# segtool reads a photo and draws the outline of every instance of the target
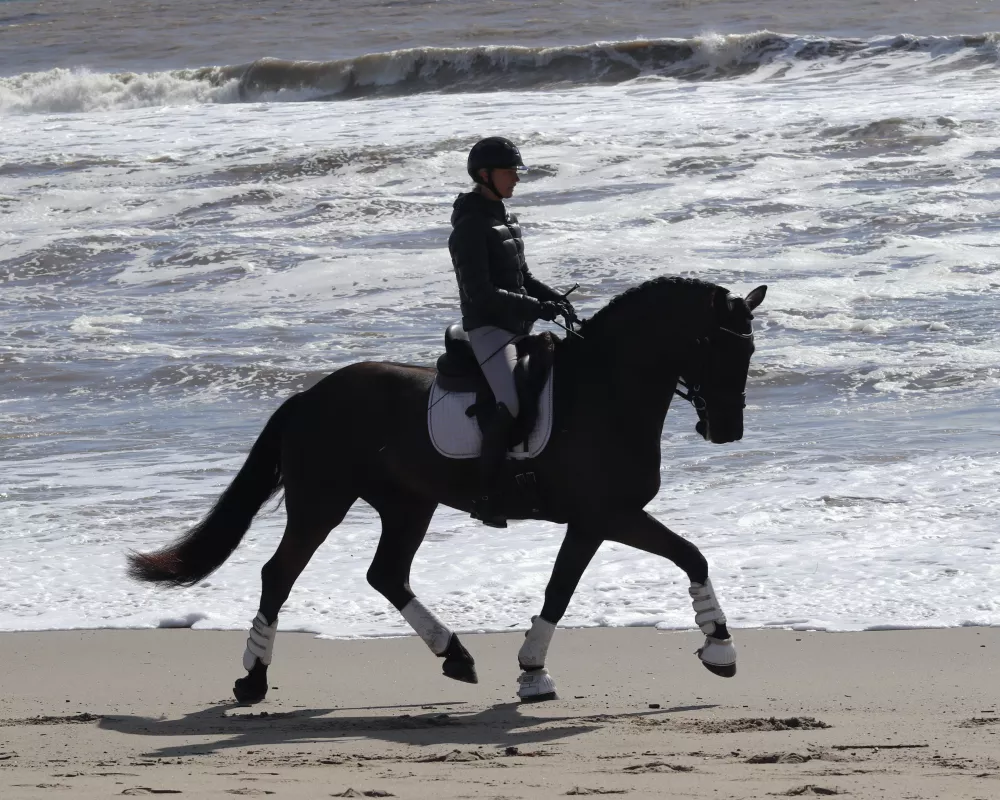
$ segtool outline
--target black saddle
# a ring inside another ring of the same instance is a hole
[[[466,415],[476,417],[482,430],[496,409],[496,400],[481,370],[466,332],[458,322],[448,327],[445,334],[445,352],[437,359],[438,384],[443,390],[453,392],[476,392],[476,402],[466,410]],[[554,337],[547,333],[524,338],[518,344],[518,362],[513,372],[520,405],[520,412],[512,433],[512,445],[524,441],[534,428],[538,414],[538,401],[552,366],[554,349]]]

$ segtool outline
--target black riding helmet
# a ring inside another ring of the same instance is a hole
[[[518,148],[513,142],[506,138],[497,136],[483,138],[473,146],[469,154],[467,164],[467,171],[475,183],[485,185],[497,195],[491,176],[485,183],[478,173],[479,169],[514,168],[520,171],[526,170]]]

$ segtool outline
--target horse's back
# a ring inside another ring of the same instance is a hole
[[[428,393],[436,372],[433,368],[390,362],[364,361],[343,367],[329,374],[301,394],[294,426],[304,433],[332,430],[346,440],[368,440],[380,431],[387,432],[403,425],[409,428],[424,421]]]
[[[328,396],[348,393],[352,396],[356,396],[379,392],[388,389],[399,390],[403,388],[421,389],[426,390],[436,374],[433,368],[394,362],[370,361],[363,361],[344,366],[328,374],[307,390],[304,394],[311,394]]]

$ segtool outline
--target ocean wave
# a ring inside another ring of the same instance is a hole
[[[933,61],[948,56],[963,56],[952,67],[962,69],[996,64],[1000,55],[1000,34],[941,36],[900,35],[866,40],[792,35],[761,31],[747,34],[709,35],[687,39],[635,40],[552,47],[496,46],[443,48],[421,47],[330,61],[299,61],[265,57],[246,64],[152,73],[98,73],[60,69],[0,79],[0,112],[39,113],[89,111],[198,103],[335,100],[441,92],[482,92],[512,90],[538,90],[578,85],[613,84],[648,76],[694,81],[732,79],[751,74],[768,65],[828,60],[833,63],[854,60],[861,66],[886,66],[885,60],[906,53],[927,54]]]
[[[246,65],[239,67],[214,67],[151,73],[101,73],[88,70],[70,70],[61,68],[0,79],[0,113],[71,113],[239,101],[239,78],[246,70]]]

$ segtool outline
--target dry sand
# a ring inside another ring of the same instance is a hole
[[[332,797],[463,798],[548,798],[579,796],[750,798],[842,795],[846,798],[1000,798],[1000,628],[837,634],[782,631],[737,631],[741,672],[730,681],[713,676],[694,657],[698,634],[639,629],[558,631],[548,664],[560,687],[560,700],[521,706],[514,696],[520,634],[463,636],[480,669],[478,686],[456,683],[440,675],[440,664],[416,638],[336,642],[280,632],[270,673],[271,694],[260,706],[240,707],[231,701],[230,686],[241,670],[244,634],[180,630],[20,633],[0,634],[0,798],[32,798],[136,796],[321,798]]]

